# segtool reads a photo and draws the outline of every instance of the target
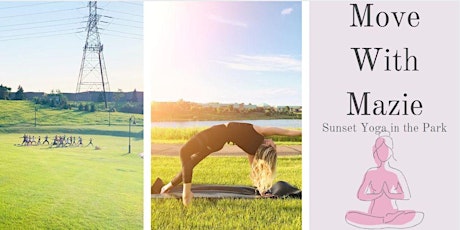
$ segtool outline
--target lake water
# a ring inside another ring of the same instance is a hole
[[[174,128],[197,127],[209,127],[214,125],[223,124],[227,123],[232,121],[182,121],[178,122],[151,122],[152,127]],[[268,126],[284,128],[301,128],[302,124],[302,120],[298,119],[279,119],[277,120],[245,120],[233,121],[236,122],[244,122],[253,124],[259,126]]]

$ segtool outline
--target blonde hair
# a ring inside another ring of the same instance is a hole
[[[250,175],[252,181],[255,187],[256,187],[260,194],[264,194],[268,190],[271,188],[273,181],[275,177],[276,168],[277,154],[276,150],[272,147],[267,145],[261,145],[258,149],[255,155],[252,165],[252,171]]]

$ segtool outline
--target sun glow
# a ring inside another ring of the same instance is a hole
[[[298,9],[284,15],[279,12],[291,6],[284,3],[228,2],[172,2],[145,2],[145,44],[145,71],[152,94],[150,99],[154,101],[177,101],[182,100],[196,102],[248,103],[257,104],[266,103],[275,105],[282,104],[299,104],[301,71],[300,43],[297,38],[300,31],[300,19]],[[274,97],[270,92],[280,92],[279,89],[286,89]],[[297,91],[296,96],[285,93]],[[286,38],[285,34],[293,34]]]
[[[154,100],[175,100],[185,97],[189,94],[192,87],[200,85],[202,72],[206,69],[208,60],[208,52],[212,45],[212,37],[213,26],[209,25],[211,22],[207,17],[208,8],[204,5],[190,4],[182,2],[156,2],[154,5],[146,4],[146,19],[145,23],[146,29],[146,44],[149,44],[147,52],[152,56],[147,63],[147,68],[151,68],[152,90],[152,95]]]

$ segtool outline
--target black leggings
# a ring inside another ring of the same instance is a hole
[[[221,141],[222,143],[215,143],[210,144],[206,135],[200,133],[193,137],[181,148],[180,153],[180,157],[182,165],[182,170],[175,176],[171,182],[173,186],[175,186],[182,182],[187,183],[191,183],[192,179],[193,168],[206,157],[212,153],[218,151],[223,148],[225,142]]]

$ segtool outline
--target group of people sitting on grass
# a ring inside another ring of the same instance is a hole
[[[24,146],[40,145],[45,144],[58,147],[83,146],[83,140],[81,136],[78,137],[78,139],[74,136],[66,137],[65,135],[61,136],[55,135],[54,140],[53,138],[51,143],[50,143],[48,135],[45,136],[43,141],[43,143],[40,135],[37,140],[34,136],[24,134],[23,138],[22,136],[23,142],[20,144]],[[85,146],[89,146],[89,145],[93,146],[93,140],[94,139],[90,138],[88,144]]]

